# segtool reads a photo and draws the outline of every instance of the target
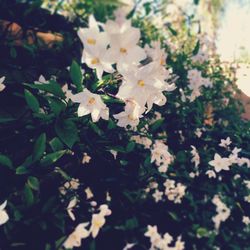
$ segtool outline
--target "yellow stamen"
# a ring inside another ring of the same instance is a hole
[[[127,49],[125,48],[120,48],[120,52],[124,54],[127,53]]]
[[[137,84],[141,87],[143,87],[145,84],[146,83],[142,80],[138,80]]]
[[[91,45],[95,45],[96,44],[96,40],[92,38],[88,38],[87,41],[87,43]]]
[[[134,115],[129,114],[128,117],[129,120],[134,121],[136,119],[132,116]]]
[[[95,103],[95,99],[96,98],[92,97],[90,99],[89,97],[88,103],[91,105]]]
[[[95,58],[91,60],[91,64],[97,64],[101,61],[97,58]]]
[[[162,66],[165,64],[165,60],[162,58],[160,62],[160,66],[161,64]]]

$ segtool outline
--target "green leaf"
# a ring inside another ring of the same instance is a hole
[[[12,115],[3,110],[0,110],[0,123],[5,123],[10,122],[16,120]]]
[[[49,83],[43,84],[28,84],[24,83],[24,85],[29,87],[35,89],[41,90],[46,92],[51,93],[56,96],[63,98],[65,98],[65,95],[61,88],[61,87],[58,83],[53,80],[50,80]]]
[[[121,100],[117,98],[112,97],[107,95],[101,95],[103,101],[108,104],[111,103],[123,104],[124,102]]]
[[[29,155],[25,160],[20,166],[16,168],[16,174],[20,175],[29,173],[30,171],[31,170],[27,168],[33,163],[32,156],[33,155]]]
[[[44,133],[42,133],[37,139],[34,146],[33,153],[32,158],[33,156],[33,161],[35,161],[39,160],[42,156],[46,148],[46,134]]]
[[[89,124],[89,125],[93,130],[96,134],[97,133],[100,137],[103,133],[102,130],[94,123],[90,121]]]
[[[171,217],[173,220],[178,221],[179,221],[177,214],[173,212],[168,212],[168,213]]]
[[[30,172],[30,169],[26,168],[28,167],[22,166],[18,166],[20,167],[16,168],[16,173],[17,175],[21,175],[26,174]]]
[[[37,99],[30,91],[25,89],[24,93],[25,95],[25,99],[28,105],[31,109],[34,112],[38,113],[39,111],[39,103]]]
[[[167,26],[168,28],[172,34],[172,35],[177,36],[178,32],[174,29],[172,27],[169,23]]]
[[[55,242],[55,246],[57,250],[61,245],[62,247],[63,242],[66,240],[67,236],[64,236],[62,237]]]
[[[83,79],[83,77],[81,69],[77,62],[73,60],[71,65],[70,68],[70,74],[72,81],[75,85],[77,89],[78,92],[81,92],[83,89],[82,83]]]
[[[23,189],[24,195],[24,199],[27,205],[30,206],[34,203],[34,196],[32,190],[28,185],[29,184],[25,184],[24,191]]]
[[[79,138],[78,136],[78,132],[77,128],[75,124],[72,120],[68,119],[67,120],[63,119],[58,119],[56,122],[55,126],[55,130],[58,137],[70,148],[72,148],[72,147]]]
[[[43,158],[42,159],[40,162],[40,163],[42,166],[46,166],[50,165],[54,163],[62,157],[66,152],[66,150],[61,150],[53,153],[51,153],[47,155]]]
[[[134,218],[131,218],[127,220],[126,219],[125,226],[127,230],[131,230],[137,228],[139,225],[138,221],[136,217],[132,217]]]
[[[196,234],[200,236],[200,237],[204,237],[208,236],[208,230],[205,228],[200,227],[200,228],[197,229]]]
[[[54,152],[56,151],[63,150],[64,147],[62,143],[58,137],[56,137],[52,139],[49,143],[51,147]]]
[[[5,155],[1,154],[0,155],[0,165],[7,166],[5,167],[12,168],[13,166],[11,159]]]
[[[198,53],[200,48],[200,44],[199,40],[198,40],[194,49],[192,53],[194,54],[192,55],[197,55]]]
[[[29,176],[28,179],[28,181],[27,182],[31,189],[32,188],[33,190],[37,190],[35,191],[39,190],[39,182],[38,178],[37,178],[33,176]]]
[[[134,141],[130,141],[127,145],[126,150],[128,152],[132,152],[134,150],[136,143]]]
[[[150,127],[152,131],[156,131],[159,127],[160,128],[164,121],[164,118],[162,118],[157,120],[150,126]]]
[[[55,113],[55,115],[59,115],[61,112],[65,110],[66,106],[66,104],[64,102],[57,98],[53,97],[49,97],[48,100],[50,107],[53,113]]]

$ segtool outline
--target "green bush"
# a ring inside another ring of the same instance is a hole
[[[183,36],[189,27],[183,26],[183,31],[176,31],[169,25],[164,32],[159,30],[145,17],[151,13],[148,5],[144,5],[145,11],[139,14],[133,9],[124,20],[123,12],[112,12],[115,8],[112,1],[102,8],[88,1],[84,1],[73,9],[78,15],[74,21],[79,36],[83,44],[83,63],[75,57],[68,69],[62,68],[60,72],[64,77],[41,78],[37,81],[13,82],[9,84],[7,75],[3,83],[6,87],[1,91],[0,124],[0,191],[1,198],[0,215],[0,249],[32,249],[51,250],[78,247],[82,249],[207,249],[249,249],[250,220],[249,216],[250,188],[249,180],[250,168],[250,131],[249,123],[240,118],[241,105],[234,99],[235,88],[232,77],[222,67],[218,58],[207,54],[212,44],[201,36]],[[86,5],[93,6],[84,13],[79,12]],[[184,44],[182,48],[175,44],[174,40]],[[94,16],[87,17],[89,12],[96,11]],[[67,85],[62,85],[63,79],[67,79]],[[95,18],[103,23],[96,23]]]

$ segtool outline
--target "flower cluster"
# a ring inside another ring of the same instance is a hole
[[[145,236],[149,238],[150,240],[151,245],[150,249],[153,250],[184,250],[184,242],[181,241],[181,237],[178,237],[176,242],[175,242],[174,246],[170,246],[170,243],[171,245],[173,241],[173,237],[168,233],[165,233],[163,236],[160,234],[158,232],[157,226],[154,226],[148,225],[147,230],[145,234]]]
[[[167,91],[171,91],[175,89],[175,85],[167,82],[171,80],[170,72],[165,66],[167,54],[161,48],[160,42],[155,42],[150,45],[146,45],[144,49],[138,45],[140,38],[140,30],[131,25],[131,21],[120,15],[116,17],[116,21],[108,20],[105,24],[97,22],[92,14],[89,18],[89,27],[79,29],[78,34],[84,46],[82,61],[90,68],[96,70],[97,78],[101,80],[104,72],[111,73],[117,72],[121,77],[122,81],[116,97],[124,101],[125,105],[124,111],[113,116],[118,120],[117,125],[121,127],[128,127],[135,129],[139,123],[139,120],[145,112],[149,112],[154,104],[161,106],[166,103],[166,98],[163,92]],[[97,122],[100,117],[107,120],[109,116],[109,110],[98,95],[92,93],[88,90],[84,88],[83,92],[76,94],[71,98],[73,102],[80,103],[78,110],[78,116],[83,116],[91,114],[93,122]],[[151,59],[149,63],[141,63],[147,58]]]
[[[156,140],[152,147],[151,152],[151,162],[155,162],[155,163],[158,167],[159,172],[165,173],[166,172],[167,172],[169,165],[173,162],[174,158],[173,157],[170,153],[168,149],[168,146],[163,142],[159,140]]]
[[[231,211],[230,210],[221,200],[219,196],[220,195],[215,195],[212,200],[212,202],[216,207],[216,211],[217,213],[212,219],[215,225],[215,229],[218,230],[219,230],[221,222],[223,222],[227,220],[230,215]]]
[[[111,210],[109,209],[107,205],[104,204],[99,207],[99,212],[92,215],[91,224],[88,231],[87,226],[88,228],[89,222],[84,223],[80,223],[75,229],[68,237],[64,243],[64,247],[67,249],[71,249],[74,247],[80,247],[82,244],[82,240],[89,237],[91,234],[94,239],[97,236],[100,230],[104,225],[106,221],[105,217],[110,215],[111,214]]]
[[[194,101],[195,99],[201,95],[201,89],[203,86],[206,87],[210,87],[212,86],[212,82],[207,78],[202,77],[202,72],[196,69],[192,69],[188,71],[188,73],[187,77],[189,81],[189,88],[192,92],[190,98],[189,96],[190,101]]]

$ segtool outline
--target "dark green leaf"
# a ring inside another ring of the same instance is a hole
[[[24,85],[34,89],[42,90],[43,91],[54,94],[56,96],[63,98],[65,98],[65,94],[63,92],[60,85],[56,82],[52,80],[50,80],[49,83],[43,84],[24,84]]]
[[[82,85],[83,77],[82,72],[80,67],[77,63],[77,62],[73,60],[70,68],[70,74],[72,81],[75,85],[77,89],[78,92],[82,91],[83,87]]]
[[[39,103],[37,99],[29,90],[25,90],[25,99],[28,105],[34,113],[35,112],[39,112]]]
[[[6,166],[7,167],[12,168],[13,164],[12,166],[12,162],[10,158],[5,155],[1,154],[0,155],[0,165]]]
[[[59,119],[56,122],[55,126],[55,130],[57,134],[57,135],[69,148],[73,148],[72,147],[79,138],[78,136],[78,132],[77,128],[75,124],[72,120],[68,119],[67,120]]]
[[[198,40],[195,47],[193,51],[193,55],[197,55],[199,51],[200,47],[200,43],[199,40]]]
[[[62,157],[66,152],[66,150],[61,150],[53,153],[51,153],[47,155],[43,158],[42,159],[40,162],[42,166],[46,166],[50,165],[54,163]]]
[[[35,161],[39,160],[42,156],[46,148],[46,134],[44,133],[42,133],[37,139],[34,146],[33,153],[32,158],[33,156],[33,161]]]
[[[63,150],[64,148],[64,146],[58,137],[56,137],[52,139],[49,143],[51,147],[54,152],[57,151]]]
[[[39,190],[39,182],[38,178],[37,178],[33,176],[29,176],[28,179],[28,181],[27,182],[30,187],[34,190]]]
[[[34,202],[34,196],[32,190],[28,185],[29,184],[25,184],[24,191],[23,189],[24,194],[24,198],[27,205],[29,206],[33,204]]]
[[[162,118],[157,120],[150,126],[150,127],[152,131],[156,131],[159,127],[160,128],[164,121],[164,118]]]

